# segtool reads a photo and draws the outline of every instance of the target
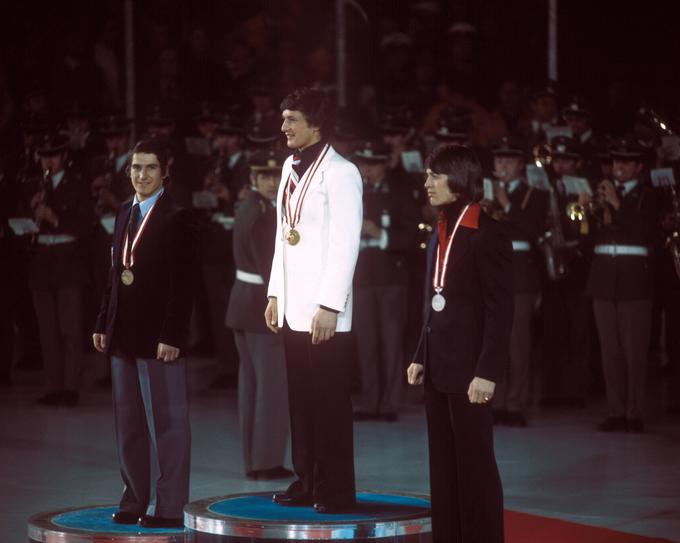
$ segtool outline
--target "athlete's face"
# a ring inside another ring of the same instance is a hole
[[[139,201],[143,201],[152,196],[160,189],[163,184],[163,173],[156,154],[150,153],[133,153],[130,171],[131,181]]]
[[[445,174],[439,174],[434,172],[428,168],[426,172],[427,177],[424,186],[425,187],[430,205],[435,206],[441,206],[457,201],[458,195],[452,192],[451,191],[448,182],[448,176]]]
[[[287,147],[293,149],[303,149],[321,140],[320,129],[309,124],[303,113],[297,110],[291,110],[287,109],[282,112],[283,123],[280,130],[285,134],[286,138]]]

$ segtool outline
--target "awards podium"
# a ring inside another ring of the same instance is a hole
[[[184,516],[185,529],[145,529],[135,525],[119,525],[112,522],[111,515],[117,510],[117,506],[95,506],[54,511],[35,515],[29,519],[28,536],[30,543],[238,543],[264,543],[313,541],[322,542],[338,541],[368,543],[431,543],[430,501],[427,497],[409,494],[362,492],[357,494],[357,506],[352,511],[340,514],[318,514],[309,506],[290,507],[272,503],[272,492],[228,495],[192,502],[185,507]]]

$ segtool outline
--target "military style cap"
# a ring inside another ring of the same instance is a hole
[[[634,160],[642,160],[645,153],[645,149],[638,141],[631,137],[621,138],[613,141],[610,147],[610,155],[613,159]]]
[[[52,132],[46,132],[40,136],[36,144],[37,155],[46,156],[57,154],[67,149],[69,142],[67,137],[58,133]]]
[[[552,97],[556,99],[560,98],[559,97],[558,88],[556,82],[551,80],[546,80],[534,86],[531,91],[531,99],[535,100],[542,97]]]
[[[390,147],[381,142],[375,141],[365,141],[360,143],[354,154],[354,157],[359,160],[369,162],[380,162],[385,161],[388,159],[390,152]]]
[[[493,147],[492,152],[493,156],[506,157],[526,157],[525,147],[518,142],[504,136],[501,141],[497,145]]]
[[[161,126],[165,127],[173,124],[174,120],[168,109],[161,104],[154,104],[149,109],[145,118],[147,125],[157,126]]]
[[[551,143],[551,157],[561,157],[578,159],[582,158],[582,150],[580,144],[573,138],[565,136],[556,136]]]
[[[262,149],[257,151],[252,154],[249,160],[249,164],[252,171],[281,171],[285,157],[278,151],[272,148],[267,149]]]
[[[217,122],[219,120],[219,116],[216,110],[211,102],[203,101],[196,106],[194,115],[192,117],[193,122],[209,121],[213,121]]]
[[[132,124],[130,120],[122,116],[114,114],[103,118],[99,121],[100,132],[105,135],[115,135],[128,133]]]
[[[592,110],[590,106],[583,98],[574,96],[568,102],[562,109],[562,116],[565,117],[569,116],[590,117],[592,116]]]
[[[236,115],[232,114],[227,114],[222,117],[220,123],[217,127],[216,130],[218,133],[226,135],[241,135],[245,133],[245,128],[241,122]]]

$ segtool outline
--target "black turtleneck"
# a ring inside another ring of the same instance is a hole
[[[459,199],[451,203],[440,206],[440,212],[443,212],[447,220],[447,235],[452,233],[454,226],[467,202]]]
[[[300,166],[297,171],[298,171],[301,178],[302,176],[317,157],[325,145],[326,141],[322,139],[322,140],[302,150],[297,150],[301,155],[301,161]]]

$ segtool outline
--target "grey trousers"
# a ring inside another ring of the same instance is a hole
[[[114,407],[117,444],[121,473],[125,488],[120,504],[120,510],[140,515],[145,514],[165,518],[182,518],[183,508],[189,499],[190,437],[186,380],[186,365],[184,359],[168,362],[152,359],[135,359],[126,357],[112,356],[111,361]]]
[[[234,330],[234,336],[240,360],[238,385],[239,405],[239,415],[242,438],[242,447],[245,473],[283,466],[290,429],[288,402],[288,390],[283,339],[280,335],[257,333]]]
[[[625,417],[631,419],[642,419],[644,412],[646,381],[646,374],[651,331],[652,309],[652,301],[648,299],[625,301],[614,301],[593,299],[593,309],[601,346],[601,354],[609,414],[612,417]]]
[[[354,333],[356,338],[361,374],[361,393],[360,410],[369,413],[396,413],[399,408],[405,379],[404,340],[408,303],[406,287],[394,285],[381,287],[356,287],[355,292]]]
[[[45,371],[46,385],[49,392],[73,391],[77,392],[79,388],[80,373],[82,368],[83,326],[82,314],[83,308],[82,289],[78,287],[39,290],[32,290],[32,296],[38,323],[41,348]]]
[[[515,412],[522,411],[527,408],[529,401],[531,354],[532,348],[532,337],[531,322],[537,297],[537,293],[515,293],[514,298],[514,310],[510,346],[510,361],[506,369],[504,382],[498,385],[495,391],[493,405],[495,409],[504,409]]]

